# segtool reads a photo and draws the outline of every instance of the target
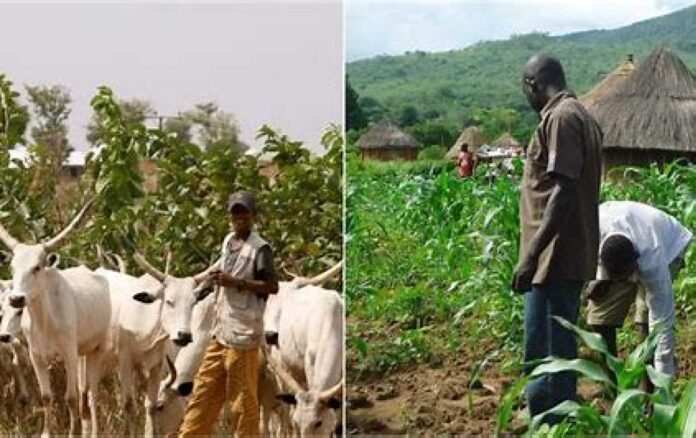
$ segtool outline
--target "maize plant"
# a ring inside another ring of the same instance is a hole
[[[511,418],[513,407],[529,379],[549,373],[571,371],[603,386],[606,393],[615,394],[610,410],[604,413],[592,404],[573,400],[565,401],[550,409],[531,418],[529,422],[528,435],[558,437],[580,435],[606,435],[610,437],[624,436],[628,434],[693,437],[696,433],[696,380],[689,381],[679,398],[673,391],[671,377],[656,370],[647,363],[655,348],[656,335],[662,328],[658,325],[643,342],[622,360],[611,355],[602,337],[598,334],[583,330],[560,318],[554,317],[560,324],[573,331],[582,342],[601,357],[601,362],[581,358],[571,360],[556,358],[547,358],[526,377],[522,378],[504,397],[499,410],[496,432],[500,434],[506,427]],[[647,376],[655,387],[654,393],[648,393],[639,388],[641,380]],[[556,415],[565,418],[559,423],[551,426],[543,421],[550,415]]]

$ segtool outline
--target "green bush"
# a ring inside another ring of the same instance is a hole
[[[434,145],[423,148],[418,154],[418,160],[437,160],[442,159],[447,151],[445,147]]]

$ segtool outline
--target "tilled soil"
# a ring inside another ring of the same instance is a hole
[[[493,432],[495,426],[497,405],[500,396],[514,379],[510,378],[482,378],[470,388],[467,380],[469,373],[467,369],[454,366],[440,369],[418,368],[392,375],[382,381],[350,385],[348,389],[348,397],[347,426],[349,434],[395,434],[433,432],[438,434],[451,433],[473,435]]]
[[[436,369],[421,366],[408,370],[391,373],[386,376],[348,385],[347,402],[347,431],[349,435],[436,435],[459,434],[467,436],[478,435],[490,436],[495,430],[498,406],[501,397],[516,380],[518,376],[501,374],[495,370],[499,364],[493,364],[482,372],[480,379],[476,382],[469,382],[473,364],[461,359],[458,363],[448,364]],[[696,378],[696,338],[684,335],[678,342],[678,377],[683,378]],[[611,400],[596,399],[601,393],[601,387],[583,379],[578,390],[580,397],[587,401],[595,400],[604,412],[611,408]],[[513,434],[524,430],[524,423],[519,417],[512,421],[510,430]]]

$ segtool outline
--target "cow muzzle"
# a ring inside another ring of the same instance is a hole
[[[26,304],[26,297],[23,295],[10,295],[9,300],[10,305],[14,308],[23,308]]]
[[[4,343],[8,343],[10,342],[12,337],[11,336],[10,334],[0,334],[0,342]]]
[[[192,342],[192,337],[191,333],[179,331],[178,333],[177,331],[177,337],[173,340],[174,344],[178,346],[183,347],[187,345]]]

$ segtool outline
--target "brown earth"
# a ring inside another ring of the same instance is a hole
[[[470,383],[474,361],[470,358],[463,358],[438,368],[433,368],[423,365],[411,369],[390,373],[383,377],[372,376],[364,381],[349,384],[347,390],[347,431],[348,435],[461,434],[466,436],[479,435],[491,436],[495,431],[498,406],[502,396],[517,379],[516,375],[499,373],[500,363],[491,362],[482,372],[479,382]],[[690,329],[678,334],[678,378],[696,377],[696,338]],[[599,405],[605,413],[611,408],[611,401],[597,398],[601,391],[600,386],[582,379],[578,390],[581,398]],[[510,430],[513,434],[524,430],[524,422],[521,417],[523,407],[519,407],[512,421]]]

